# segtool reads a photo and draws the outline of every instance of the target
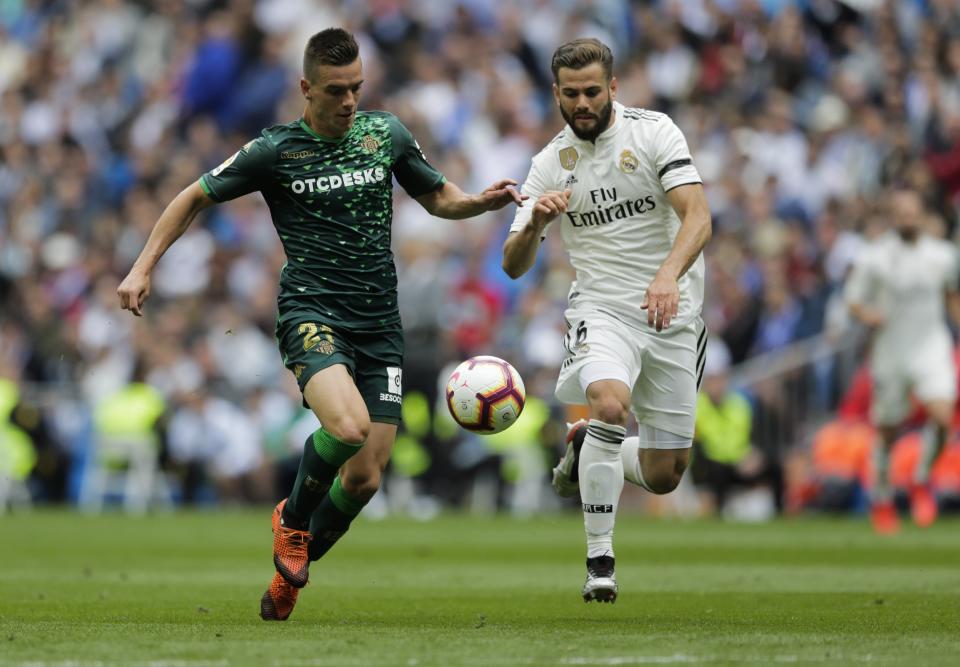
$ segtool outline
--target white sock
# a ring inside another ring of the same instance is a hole
[[[620,451],[625,480],[650,491],[644,479],[640,462],[639,455],[640,444],[639,437],[629,437],[624,440]]]
[[[889,450],[883,440],[879,439],[874,443],[873,454],[874,473],[875,473],[873,489],[870,495],[872,502],[876,503],[883,502],[889,502],[892,498],[892,492],[889,485]]]
[[[937,424],[929,423],[923,429],[921,433],[921,453],[916,467],[914,473],[914,482],[918,485],[926,485],[929,479],[930,472],[934,462],[938,455],[945,437],[943,430]]]
[[[598,420],[590,420],[579,458],[580,493],[584,511],[584,522],[587,540],[587,557],[592,558],[604,555],[614,556],[612,544],[613,532],[617,507],[624,482],[624,470],[620,451],[626,432],[624,427],[605,423]]]

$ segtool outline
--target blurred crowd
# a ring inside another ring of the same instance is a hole
[[[120,311],[115,291],[164,207],[179,191],[272,123],[293,120],[303,111],[298,84],[303,46],[312,33],[338,24],[357,34],[366,71],[361,108],[392,110],[412,130],[432,164],[466,190],[477,191],[499,177],[525,178],[531,157],[563,126],[552,99],[549,59],[556,46],[576,36],[594,36],[613,47],[622,103],[669,112],[685,134],[705,184],[714,219],[705,320],[733,366],[812,335],[846,327],[838,290],[860,245],[886,227],[885,193],[891,184],[907,184],[923,194],[934,233],[953,235],[960,195],[960,6],[953,0],[542,0],[431,2],[427,0],[5,0],[0,3],[0,379],[0,422],[9,421],[28,437],[32,451],[13,455],[35,500],[81,499],[98,440],[135,437],[149,443],[183,499],[265,500],[285,491],[305,435],[315,427],[280,359],[273,336],[278,271],[285,260],[262,198],[254,194],[209,210],[173,246],[155,270],[151,297],[142,320]],[[396,495],[416,481],[406,496],[535,508],[566,417],[551,395],[563,350],[565,296],[572,274],[557,234],[549,236],[532,273],[513,283],[500,270],[500,252],[512,211],[456,222],[433,219],[406,195],[397,194],[393,233],[407,343],[405,429],[394,460]],[[493,444],[451,429],[435,406],[446,366],[480,352],[514,362],[527,381],[531,422]]]

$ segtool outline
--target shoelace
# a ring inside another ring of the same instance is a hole
[[[312,535],[307,531],[301,531],[293,529],[282,529],[286,534],[283,539],[289,544],[290,544],[292,549],[298,552],[302,550],[305,553],[310,541],[312,540]]]

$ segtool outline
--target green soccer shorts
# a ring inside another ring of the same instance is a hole
[[[399,424],[401,416],[402,389],[403,333],[399,325],[393,329],[375,332],[357,332],[326,324],[319,318],[312,318],[308,313],[299,313],[278,317],[276,335],[284,364],[295,376],[302,393],[310,378],[319,371],[336,364],[345,364],[365,402],[371,421]]]

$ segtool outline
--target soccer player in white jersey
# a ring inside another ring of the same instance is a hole
[[[874,449],[875,480],[871,495],[871,516],[875,530],[882,534],[896,533],[899,527],[889,482],[889,456],[900,426],[911,410],[910,392],[925,406],[929,421],[923,431],[921,455],[916,468],[910,493],[912,518],[917,525],[927,526],[936,518],[937,504],[929,488],[928,480],[931,466],[946,440],[952,421],[957,392],[951,335],[946,322],[946,304],[955,320],[958,306],[958,266],[956,249],[952,244],[925,234],[923,228],[925,210],[919,194],[902,188],[893,192],[889,198],[894,228],[863,249],[854,266],[845,288],[845,298],[853,315],[865,325],[874,329],[871,356],[871,369],[874,382],[871,415],[879,431],[881,441]]]
[[[577,422],[568,433],[567,452],[554,471],[554,486],[561,495],[581,495],[587,541],[587,579],[581,592],[585,600],[615,601],[618,591],[614,573],[613,527],[624,478],[658,495],[674,490],[687,466],[694,429],[697,384],[703,367],[706,334],[700,315],[703,295],[704,265],[701,252],[711,235],[711,220],[702,184],[683,135],[670,118],[661,113],[626,107],[616,101],[617,85],[610,48],[595,39],[578,39],[559,47],[553,56],[554,96],[566,126],[534,159],[522,192],[530,197],[528,205],[519,207],[503,249],[503,269],[514,279],[530,269],[549,226],[556,221],[576,274],[565,314],[569,327],[556,393],[561,402],[589,405],[590,422]],[[639,438],[625,438],[628,416],[632,410],[639,424]]]

